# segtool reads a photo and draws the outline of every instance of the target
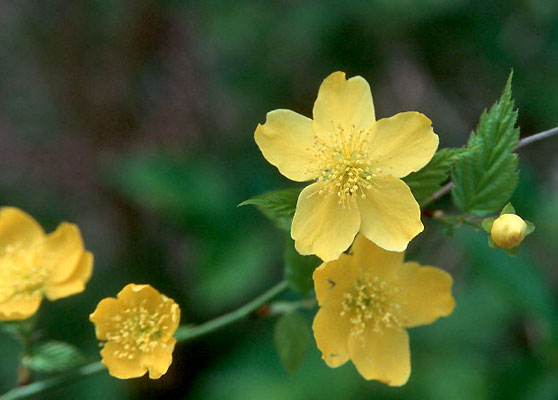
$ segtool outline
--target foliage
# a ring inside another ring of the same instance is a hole
[[[253,205],[268,218],[279,228],[286,231],[290,231],[293,216],[295,212],[297,200],[300,193],[300,189],[287,189],[265,193],[240,203],[238,206]]]
[[[466,152],[456,161],[452,174],[452,180],[454,184],[452,195],[456,206],[467,213],[483,216],[499,211],[512,195],[517,185],[518,179],[518,160],[517,155],[513,153],[519,138],[519,129],[515,127],[517,116],[511,92],[512,73],[510,75],[501,97],[489,111],[482,113],[478,126],[469,139]]]
[[[274,342],[281,362],[288,372],[293,373],[298,369],[304,359],[310,344],[311,333],[307,322],[301,313],[295,311],[282,315],[277,321],[274,330]]]

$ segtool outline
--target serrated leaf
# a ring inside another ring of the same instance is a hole
[[[294,373],[301,364],[305,356],[309,346],[311,335],[310,329],[306,320],[303,315],[295,311],[282,316],[276,321],[274,332],[274,341],[277,352],[281,362],[285,369],[290,373]]]
[[[405,177],[404,180],[410,188],[417,202],[421,205],[427,201],[431,195],[440,189],[442,184],[448,179],[451,167],[457,158],[464,150],[462,149],[453,149],[447,148],[439,151],[434,155],[432,159],[424,168]]]
[[[290,239],[288,239],[284,253],[284,270],[285,278],[292,289],[305,295],[312,291],[314,287],[312,276],[313,272],[322,262],[318,257],[311,255],[307,256],[303,256],[298,253],[294,247],[294,242]]]
[[[24,365],[37,372],[52,372],[63,371],[84,363],[85,359],[81,352],[75,347],[67,343],[58,341],[50,341],[40,345],[33,350],[30,356],[25,357],[23,361]]]
[[[498,212],[509,199],[517,186],[518,178],[518,159],[516,154],[512,153],[517,144],[519,137],[519,131],[515,126],[517,118],[517,111],[513,109],[514,103],[511,94],[511,84],[512,74],[510,74],[502,96],[492,107],[489,111],[482,114],[478,125],[468,142],[468,150],[456,160],[452,173],[452,180],[454,184],[452,194],[455,205],[465,212],[481,216]]]
[[[238,206],[253,205],[268,218],[273,221],[277,227],[286,231],[290,231],[292,221],[296,208],[297,200],[300,193],[301,189],[288,189],[271,192],[268,192],[247,200],[239,204]]]

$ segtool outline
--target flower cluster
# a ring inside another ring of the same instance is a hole
[[[320,308],[313,323],[314,336],[325,361],[331,367],[337,367],[351,359],[360,373],[367,379],[374,379],[396,386],[406,383],[410,372],[409,342],[406,328],[430,323],[452,312],[455,302],[451,295],[452,277],[441,270],[411,262],[403,263],[404,251],[412,239],[424,229],[420,219],[420,208],[409,188],[401,178],[424,167],[432,158],[438,147],[438,136],[434,133],[429,118],[417,112],[406,112],[376,121],[371,92],[367,81],[358,76],[347,80],[343,72],[335,72],[326,78],[320,87],[311,119],[289,110],[276,110],[268,113],[265,124],[256,127],[255,140],[265,158],[289,179],[301,182],[314,180],[299,195],[290,233],[300,254],[315,254],[325,261],[313,274],[316,294]],[[350,254],[342,254],[351,246]]]
[[[20,320],[30,318],[38,309],[44,296],[50,300],[54,300],[82,292],[91,275],[93,266],[93,255],[85,250],[79,229],[73,224],[64,222],[52,233],[46,234],[43,229],[31,216],[16,208],[5,207],[0,210],[0,320]]]

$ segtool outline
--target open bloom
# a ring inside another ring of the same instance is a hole
[[[336,261],[324,263],[314,271],[313,276],[318,303],[320,308],[313,322],[313,331],[318,346],[327,365],[333,368],[344,365],[350,358],[363,378],[377,380],[392,386],[399,386],[405,384],[410,374],[410,357],[409,340],[406,328],[433,323],[438,317],[450,315],[456,304],[451,294],[452,278],[448,273],[430,266],[421,266],[414,262],[403,262],[404,253],[385,251],[358,234],[350,255],[344,254]]]
[[[5,207],[0,209],[0,320],[20,320],[28,318],[36,312],[44,296],[51,300],[69,296],[83,291],[91,275],[93,266],[93,255],[85,250],[79,229],[73,224],[62,222],[53,233],[45,234],[43,229],[31,216],[14,207]]]
[[[148,370],[150,379],[157,379],[166,373],[172,361],[172,354],[176,341],[173,335],[179,325],[180,317],[180,310],[178,305],[171,299],[161,294],[149,285],[129,284],[118,293],[117,298],[106,298],[100,301],[94,312],[90,315],[90,319],[95,325],[97,338],[103,341],[103,347],[101,351],[102,363],[106,365],[110,374],[115,377],[125,379],[143,376]]]
[[[254,137],[265,158],[289,179],[300,182],[316,180],[300,193],[290,233],[300,254],[316,254],[325,261],[335,260],[348,248],[359,231],[367,238],[386,250],[404,251],[410,240],[424,229],[420,219],[420,209],[409,188],[400,178],[420,169],[430,161],[438,146],[438,136],[433,132],[430,119],[418,112],[406,112],[376,121],[371,92],[367,81],[359,76],[346,80],[344,72],[335,72],[326,78],[320,88],[313,110],[313,120],[289,110],[277,110],[269,112],[264,125],[258,125]]]

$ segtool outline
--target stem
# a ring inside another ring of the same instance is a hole
[[[281,282],[253,300],[238,309],[223,315],[200,325],[192,327],[188,326],[183,326],[178,329],[175,336],[178,342],[183,342],[202,335],[209,333],[239,320],[245,317],[266,303],[287,288],[287,281],[281,281]]]
[[[192,327],[190,326],[184,326],[179,327],[175,335],[177,342],[182,343],[215,331],[247,316],[279,294],[287,288],[287,281],[281,281],[258,297],[236,310],[223,315],[200,325]],[[62,387],[67,383],[71,382],[106,371],[106,367],[99,361],[97,361],[77,368],[70,372],[21,387],[16,388],[0,396],[0,400],[7,400],[26,399]]]
[[[558,134],[558,127],[556,127],[551,129],[528,136],[518,141],[515,150],[517,150],[525,146],[534,142],[539,141],[552,136]],[[423,203],[423,207],[437,200],[450,192],[453,187],[453,182],[449,182],[439,190],[432,195]]]

